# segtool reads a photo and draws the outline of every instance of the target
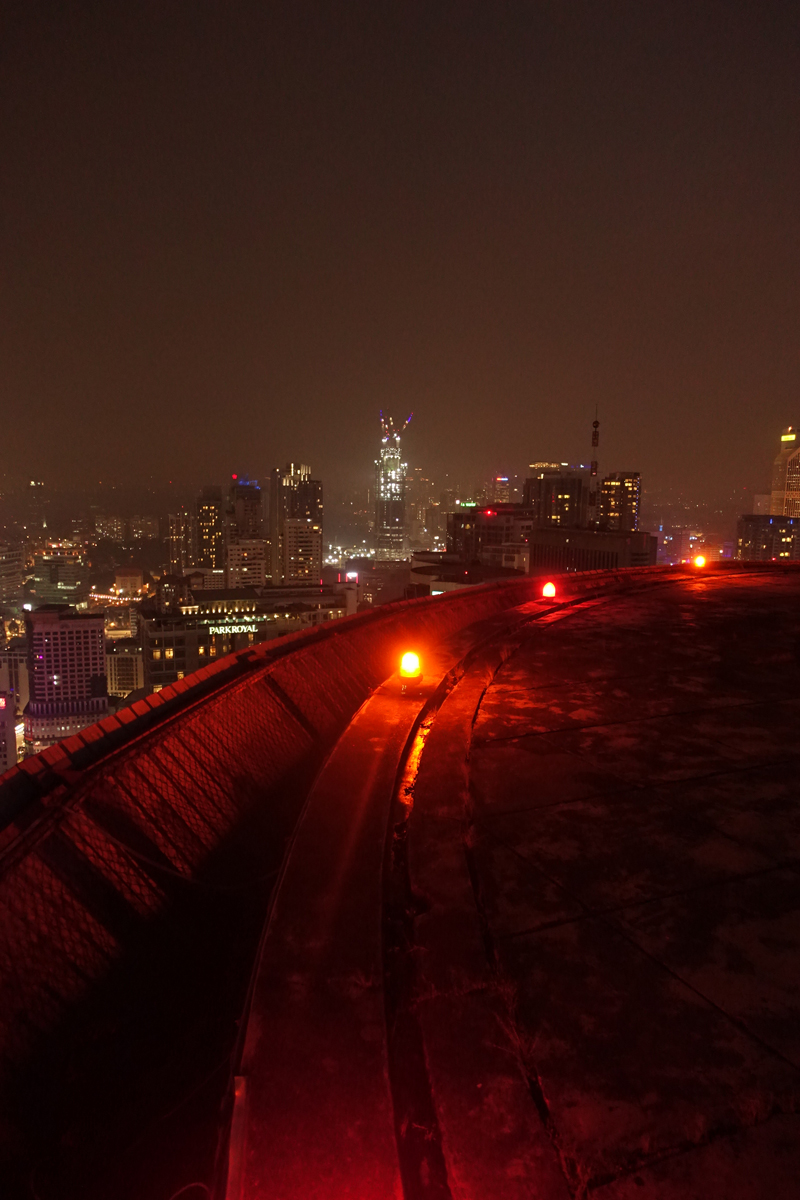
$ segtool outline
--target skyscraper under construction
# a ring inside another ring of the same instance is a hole
[[[408,465],[402,462],[401,437],[410,422],[411,413],[400,429],[396,429],[391,417],[386,419],[381,411],[381,442],[379,458],[375,461],[376,473],[375,501],[376,505],[375,531],[376,541],[376,558],[386,560],[403,558],[405,553],[405,481]]]

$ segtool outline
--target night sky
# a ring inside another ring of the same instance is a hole
[[[640,468],[648,485],[721,496],[740,486],[765,487],[781,426],[799,419],[800,5],[764,2],[430,2],[259,3],[176,0],[46,4],[7,2],[0,40],[0,384],[3,408],[2,471],[65,485],[114,478],[121,482],[220,479],[233,470],[259,475],[289,458],[307,461],[331,488],[367,481],[376,446],[378,408],[415,419],[406,444],[411,464],[468,481],[540,458],[586,458],[595,403],[602,421],[600,469]]]

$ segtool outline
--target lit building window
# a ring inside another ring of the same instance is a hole
[[[167,648],[165,651],[165,659],[174,659],[174,648]]]

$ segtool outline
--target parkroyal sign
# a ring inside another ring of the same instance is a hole
[[[209,625],[209,630],[210,634],[258,634],[258,625]]]

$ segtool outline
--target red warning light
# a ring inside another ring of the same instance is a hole
[[[235,482],[238,478],[238,475],[235,473],[233,473],[231,477]]]
[[[543,597],[548,598],[553,598],[556,594],[556,589],[554,583],[548,582],[543,586],[542,593]]]
[[[402,655],[400,665],[400,674],[402,678],[421,679],[421,668],[419,656],[413,652],[407,652]]]

